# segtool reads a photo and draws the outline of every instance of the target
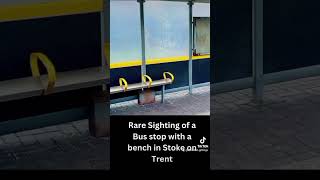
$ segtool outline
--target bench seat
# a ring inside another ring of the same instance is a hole
[[[140,83],[128,84],[127,90],[125,91],[132,91],[142,89],[149,88],[149,86],[148,82],[146,83]],[[166,85],[172,84],[172,80],[168,78],[166,79],[164,79],[153,81],[150,87],[150,88],[153,87],[165,86]],[[115,86],[110,88],[110,94],[114,94],[118,93],[125,92],[124,88],[120,86]]]
[[[57,72],[57,80],[53,89],[52,93],[56,93],[74,90],[84,88],[94,87],[109,83],[109,79],[107,78],[106,71],[99,67],[94,67],[92,68],[88,68],[79,70],[62,72]],[[41,84],[47,84],[47,75],[43,75],[41,78],[41,82],[36,80],[32,77],[28,77],[4,81],[0,81],[0,102],[22,99],[37,96],[41,96],[44,90],[44,86]]]

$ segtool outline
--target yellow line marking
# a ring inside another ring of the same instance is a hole
[[[99,12],[103,10],[103,0],[58,0],[53,2],[31,3],[22,3],[14,5],[4,5],[0,6],[0,22],[31,19],[39,18],[57,16],[77,14],[82,14],[95,12]]]
[[[176,57],[160,58],[154,59],[150,59],[146,60],[146,64],[149,65],[165,63],[170,63],[174,62],[187,61],[189,60],[189,56],[178,56]],[[115,63],[111,63],[110,68],[113,69],[127,67],[140,66],[142,65],[142,61],[140,60],[131,60],[133,61],[128,61]],[[201,56],[193,56],[193,60],[197,60],[206,59],[210,58],[210,55],[203,55]]]

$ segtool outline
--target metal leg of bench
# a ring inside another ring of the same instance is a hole
[[[163,84],[162,89],[161,102],[164,103],[165,89],[165,84],[164,86]]]
[[[90,134],[95,137],[108,137],[110,134],[110,127],[109,104],[108,95],[105,93],[100,93],[100,95],[96,95],[92,98],[92,102],[90,103],[89,122],[89,126]]]

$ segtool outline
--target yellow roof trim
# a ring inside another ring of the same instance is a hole
[[[9,21],[22,20],[40,18],[46,17],[59,16],[77,14],[82,14],[103,11],[103,0],[58,0],[56,1],[37,3],[22,3],[14,5],[4,5],[0,6],[0,22],[5,22]]]
[[[146,60],[146,64],[149,65],[165,63],[170,63],[174,62],[187,61],[189,60],[189,56],[178,56],[176,57],[161,58],[153,59],[148,59]],[[115,63],[111,63],[110,68],[113,69],[126,67],[141,66],[142,64],[141,60],[131,60],[133,61],[128,61]],[[201,56],[193,56],[193,60],[197,60],[206,59],[210,58],[210,55],[203,55]]]

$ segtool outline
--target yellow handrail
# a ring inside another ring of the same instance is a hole
[[[56,75],[56,71],[54,65],[45,54],[41,53],[31,53],[30,58],[30,65],[32,73],[32,76],[36,79],[40,80],[40,73],[39,66],[38,62],[40,61],[44,66],[45,67],[48,74],[48,82],[47,86],[44,90],[44,95],[49,94],[53,89],[55,85],[55,83],[57,79]]]
[[[147,78],[149,81],[148,88],[150,88],[153,82],[152,78],[150,76],[146,75],[142,75],[142,79],[144,83],[148,83],[146,81]]]
[[[167,77],[166,75],[169,74],[167,75],[171,76],[172,83],[174,80],[174,75],[172,73],[168,72],[165,72],[164,71],[163,76],[166,81]]]
[[[121,88],[122,87],[124,91],[125,92],[126,92],[128,88],[128,84],[126,80],[123,78],[119,78],[119,83]]]

